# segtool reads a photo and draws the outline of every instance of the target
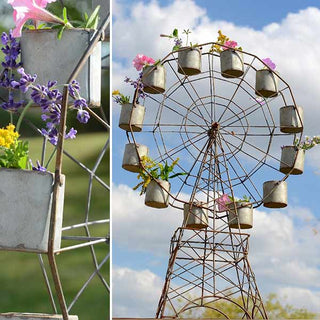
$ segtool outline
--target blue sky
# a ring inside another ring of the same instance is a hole
[[[127,95],[133,95],[131,88],[124,86],[123,81],[125,75],[136,78],[136,72],[130,64],[136,53],[142,53],[155,58],[162,57],[171,50],[171,44],[165,39],[159,39],[159,33],[170,33],[175,26],[181,29],[189,28],[193,30],[192,41],[201,43],[216,40],[217,30],[221,29],[233,39],[237,40],[245,50],[253,53],[262,58],[268,56],[273,57],[281,74],[292,88],[296,101],[305,108],[305,134],[312,136],[320,133],[318,124],[320,116],[318,87],[320,70],[318,63],[318,55],[320,47],[315,40],[320,26],[320,6],[318,1],[206,1],[202,0],[150,1],[122,1],[113,2],[114,19],[113,24],[113,89],[119,89]],[[320,210],[318,208],[318,197],[320,185],[320,147],[307,152],[304,175],[290,177],[287,181],[289,190],[289,207],[282,210],[270,210],[260,207],[255,215],[255,227],[251,231],[251,254],[250,261],[256,274],[259,287],[263,295],[274,291],[287,302],[301,307],[305,306],[320,313],[320,285],[316,275],[320,275],[319,261],[320,237],[316,232],[319,227]],[[163,210],[148,209],[143,203],[143,198],[130,189],[136,184],[135,174],[122,170],[121,165],[123,151],[126,140],[125,132],[117,127],[120,107],[113,105],[113,266],[114,273],[113,286],[113,311],[115,316],[153,316],[155,311],[167,265],[169,244],[172,233],[182,222],[181,216],[171,209]],[[271,247],[270,238],[278,241],[276,247]],[[274,273],[276,267],[280,272]]]

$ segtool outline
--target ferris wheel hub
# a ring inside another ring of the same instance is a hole
[[[211,139],[212,138],[216,137],[217,132],[220,130],[220,124],[218,122],[214,122],[211,124],[211,128],[208,131],[208,135]]]

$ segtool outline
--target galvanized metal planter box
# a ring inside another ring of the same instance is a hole
[[[226,49],[228,50],[225,50],[220,53],[220,57],[221,75],[226,78],[234,78],[241,77],[244,73],[243,55],[242,52],[237,51],[230,49]]]
[[[228,210],[228,223],[230,228],[243,229],[248,229],[253,227],[253,209],[252,204],[251,204],[247,202],[238,202],[232,203],[234,202],[227,204]]]
[[[257,95],[267,98],[277,96],[278,94],[278,79],[279,79],[276,73],[268,69],[262,69],[256,71],[256,77],[255,90]]]
[[[153,180],[147,185],[146,190],[145,201],[145,205],[159,209],[168,207],[169,203],[169,201],[170,183],[168,181],[158,180]]]
[[[1,313],[0,316],[0,320],[9,320],[7,319],[16,320],[61,320],[63,319],[62,315],[41,314],[28,313]],[[78,320],[78,316],[74,315],[70,315],[69,318],[69,320]]]
[[[54,180],[53,174],[48,172],[44,173],[36,171],[32,171],[15,169],[8,169],[0,168],[0,249],[5,250],[31,252],[43,253],[48,252],[49,231],[51,214],[52,196]],[[59,249],[61,241],[61,232],[63,212],[64,192],[64,183],[59,187],[58,204],[58,214],[56,218],[56,231],[54,239],[54,250]]]
[[[303,173],[304,168],[305,150],[301,149],[296,148],[298,147],[292,146],[283,146],[282,149],[280,167],[280,171],[285,174],[289,173],[293,175],[298,175]]]
[[[263,204],[265,207],[272,208],[282,208],[287,206],[287,185],[286,181],[266,181],[263,185]]]
[[[208,225],[208,209],[204,207],[204,203],[197,203],[189,204],[191,203],[188,203],[184,204],[184,224],[186,228],[195,229],[199,229],[206,228]]]
[[[45,85],[50,81],[57,81],[61,85],[67,83],[69,77],[87,48],[93,35],[94,30],[78,29],[69,29],[64,31],[61,40],[57,39],[57,30],[51,30],[41,29],[39,30],[29,30],[23,31],[21,39],[21,57],[23,65],[27,73],[37,74],[37,83]],[[91,106],[100,106],[101,94],[101,43],[99,42],[93,51],[89,59],[76,79],[80,84],[82,97],[88,101]]]
[[[128,171],[137,173],[140,172],[141,167],[140,163],[140,159],[144,156],[147,156],[149,151],[148,147],[144,145],[140,144],[129,143],[125,145],[125,150],[124,152],[122,164],[122,168]]]
[[[144,88],[144,92],[152,94],[160,94],[164,92],[165,91],[166,81],[166,71],[163,65],[159,65],[155,66],[147,66],[143,68],[142,83],[143,81]]]
[[[296,109],[293,105],[291,106],[280,107],[280,131],[286,133],[298,133],[303,131],[303,119],[304,117],[303,112],[303,108],[299,106],[296,107]]]
[[[178,72],[185,75],[195,75],[201,73],[201,50],[198,48],[185,47],[179,49],[183,51],[178,51]]]
[[[130,131],[130,124],[131,126],[131,130],[134,132],[139,132],[142,130],[145,113],[145,107],[141,105],[137,104],[129,103],[125,103],[127,104],[122,104],[121,109],[121,111],[119,121],[119,127],[124,130],[126,131]]]

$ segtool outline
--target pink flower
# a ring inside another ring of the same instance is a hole
[[[237,44],[237,42],[235,41],[229,41],[229,40],[225,42],[224,46],[224,50],[226,50],[230,48],[236,48]]]
[[[26,21],[30,19],[37,20],[54,23],[64,23],[62,20],[44,9],[48,2],[49,3],[57,0],[8,0],[8,3],[11,4],[14,10],[13,12],[13,16],[16,26],[16,27],[13,31],[13,37],[20,37],[22,28]]]
[[[142,70],[143,67],[148,64],[148,65],[150,64],[151,65],[155,63],[155,60],[142,54],[137,54],[137,55],[133,60],[133,65],[136,69],[138,71]]]
[[[226,205],[229,203],[230,203],[230,199],[228,195],[227,194],[223,194],[223,195],[216,199],[218,206],[218,210],[221,211],[226,211],[227,209]]]
[[[274,64],[273,62],[270,58],[266,58],[261,60],[272,70],[275,70],[276,66],[275,62]]]

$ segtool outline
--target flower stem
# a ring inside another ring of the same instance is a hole
[[[10,116],[10,123],[13,124],[13,113],[11,112],[9,112]]]
[[[45,167],[48,168],[49,165],[53,157],[57,150],[57,148],[54,148],[54,149],[49,158],[47,162]]]
[[[16,130],[18,133],[23,119],[26,113],[26,112],[32,104],[34,102],[30,101],[29,101],[27,105],[24,108],[18,119],[16,127]]]

